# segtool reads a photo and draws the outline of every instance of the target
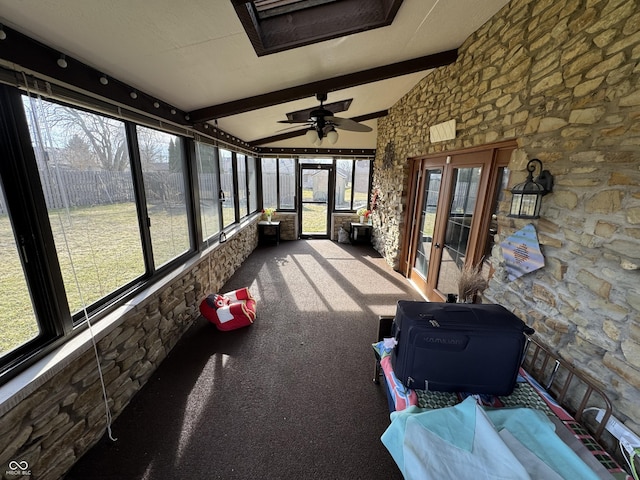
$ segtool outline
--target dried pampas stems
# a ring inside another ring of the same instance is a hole
[[[482,276],[482,262],[475,267],[465,265],[461,271],[458,281],[458,301],[462,303],[473,303],[477,294],[483,292],[488,286],[488,281]]]

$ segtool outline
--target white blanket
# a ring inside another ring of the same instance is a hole
[[[553,424],[540,412],[526,408],[508,408],[485,411],[477,405],[474,398],[470,397],[454,407],[431,410],[425,410],[414,407],[392,414],[392,423],[382,437],[383,442],[407,479],[475,479],[505,480],[538,479],[549,480],[563,478],[568,479],[597,480],[597,476],[584,463],[555,433]]]

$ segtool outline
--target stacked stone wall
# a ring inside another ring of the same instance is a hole
[[[275,216],[271,218],[274,221],[280,221],[280,240],[298,240],[298,216],[297,212],[277,212]],[[267,218],[262,218],[265,220]]]
[[[339,236],[339,232],[342,227],[348,234],[350,231],[350,222],[359,222],[359,216],[355,213],[334,213],[332,216],[332,226],[330,239],[338,242]]]
[[[142,300],[123,318],[121,322],[97,342],[106,392],[111,413],[115,419],[150,377],[183,334],[199,315],[199,303],[208,293],[217,292],[255,248],[257,244],[257,225],[253,222],[227,240],[168,284]],[[4,470],[10,463],[28,464],[29,478],[36,480],[56,480],[62,477],[80,457],[105,434],[106,424],[105,405],[93,347],[89,347],[72,361],[10,410],[2,413],[0,422],[0,472],[1,478],[16,478],[11,470]]]
[[[510,283],[506,278],[501,248],[494,247],[491,261],[496,270],[484,300],[507,305],[535,329],[542,340],[601,385],[614,403],[614,414],[640,435],[640,6],[636,0],[513,0],[465,41],[454,64],[434,70],[396,104],[378,124],[378,144],[374,172],[374,188],[379,190],[378,210],[374,216],[375,246],[393,267],[398,267],[407,202],[409,158],[516,139],[518,146],[510,161],[511,185],[524,180],[526,162],[538,157],[556,178],[553,193],[544,197],[540,220],[522,221],[505,217],[509,199],[500,206],[498,244],[529,221],[536,227],[546,263],[544,268]],[[457,123],[455,140],[431,143],[429,127],[453,118]]]

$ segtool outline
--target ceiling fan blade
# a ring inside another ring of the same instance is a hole
[[[294,120],[279,120],[281,121],[277,121],[277,123],[296,124],[310,123],[308,122],[310,121],[306,120],[302,121]]]
[[[325,117],[325,121],[329,122],[336,126],[337,128],[350,131],[361,132],[368,132],[373,131],[371,127],[361,124],[355,121],[350,119],[331,116]]]
[[[297,129],[299,129],[303,131],[308,129],[309,126],[305,126],[298,123],[299,124],[291,125],[291,126],[276,130],[275,132],[277,133],[281,132],[290,131]]]

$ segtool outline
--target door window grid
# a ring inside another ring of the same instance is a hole
[[[457,282],[459,274],[464,265],[473,217],[477,199],[481,168],[476,167],[472,168],[454,168],[454,191],[449,208],[443,248],[443,253],[437,285],[439,291],[445,293],[457,293]]]
[[[429,263],[435,225],[436,212],[440,191],[442,174],[442,170],[427,170],[426,173],[424,198],[420,222],[419,239],[417,243],[417,247],[414,268],[419,275],[426,279]]]

